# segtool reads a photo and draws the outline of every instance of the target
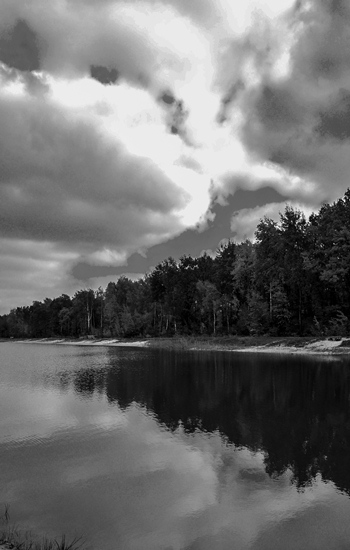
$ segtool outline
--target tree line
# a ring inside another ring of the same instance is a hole
[[[238,243],[231,240],[219,247],[214,258],[206,254],[196,257],[184,255],[177,261],[170,257],[161,262],[148,274],[136,282],[122,276],[115,282],[110,282],[106,288],[78,290],[73,297],[64,294],[54,299],[46,298],[42,301],[34,301],[31,306],[18,307],[0,317],[0,337],[79,337],[89,335],[100,337],[141,337],[168,335],[279,335],[347,335],[350,327],[350,188],[343,197],[331,204],[325,204],[307,220],[303,212],[287,205],[278,222],[266,217],[260,220],[255,232],[255,242],[248,240]]]

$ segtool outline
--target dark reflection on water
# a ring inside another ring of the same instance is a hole
[[[350,495],[350,362],[340,360],[332,361],[321,358],[274,356],[259,356],[248,354],[213,353],[143,352],[143,358],[135,363],[130,352],[126,364],[120,353],[112,349],[109,353],[108,364],[103,368],[81,369],[74,374],[74,390],[85,397],[92,396],[94,392],[105,392],[110,403],[116,402],[123,410],[134,401],[153,411],[161,423],[174,431],[181,423],[186,433],[193,433],[196,429],[209,432],[218,430],[230,443],[265,453],[265,469],[270,476],[279,476],[289,468],[293,471],[294,481],[299,488],[306,487],[319,472],[324,480],[333,481],[339,489]]]

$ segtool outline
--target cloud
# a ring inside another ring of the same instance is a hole
[[[25,22],[20,19],[18,19],[9,32],[4,34],[0,39],[0,57],[3,62],[10,66],[20,70],[29,71],[34,71],[40,69],[40,63],[39,50],[35,34],[28,26]]]
[[[146,233],[152,242],[152,229],[156,233],[162,225],[165,234],[173,228],[181,229],[180,216],[175,215],[185,207],[190,198],[186,191],[167,177],[165,173],[149,159],[129,154],[122,142],[115,140],[101,139],[98,126],[93,119],[70,112],[70,118],[67,113],[48,98],[44,105],[34,97],[30,99],[19,97],[14,101],[3,97],[0,106],[0,113],[3,131],[0,137],[0,146],[4,154],[1,193],[2,232],[11,237],[49,238],[56,241],[124,244],[128,246],[136,235],[140,240],[140,246],[147,243]]]
[[[195,195],[196,189],[201,183],[205,184],[197,174],[184,167],[169,167],[169,175],[149,157],[131,153],[118,135],[112,136],[113,128],[104,128],[104,116],[94,113],[88,116],[76,110],[63,108],[55,103],[55,98],[46,97],[45,102],[32,95],[19,93],[14,99],[4,86],[4,92],[0,96],[0,115],[2,122],[0,145],[3,155],[1,182],[1,220],[3,234],[9,237],[48,238],[55,241],[75,243],[89,243],[93,246],[121,246],[134,248],[137,240],[137,248],[154,244],[163,238],[181,231],[186,226],[183,220],[192,201],[191,192]],[[140,125],[123,139],[136,149],[144,128]],[[123,125],[116,112],[115,121],[112,114],[107,124]],[[148,130],[160,141],[156,121],[154,127]],[[181,178],[190,180],[185,188],[181,182]]]
[[[326,0],[308,2],[252,0],[242,3],[225,0],[166,0],[111,0],[91,1],[2,0],[0,7],[0,213],[2,237],[16,242],[47,243],[74,256],[74,261],[102,265],[123,265],[131,254],[169,240],[191,228],[205,229],[212,201],[223,202],[239,188],[258,189],[268,186],[295,201],[317,209],[323,201],[333,200],[343,193],[348,183],[349,161],[349,132],[347,126],[350,101],[348,22],[350,18],[347,2]],[[66,263],[57,268],[67,277]]]
[[[301,181],[313,182],[319,200],[333,200],[343,193],[348,183],[349,160],[349,149],[347,125],[348,112],[349,64],[350,42],[347,29],[350,13],[348,7],[342,2],[325,1],[319,2],[299,2],[299,8],[290,14],[288,35],[292,37],[289,53],[289,73],[282,79],[276,79],[272,70],[266,70],[257,85],[252,87],[244,98],[245,106],[251,112],[242,125],[242,137],[249,150],[262,160],[268,161],[301,178]]]

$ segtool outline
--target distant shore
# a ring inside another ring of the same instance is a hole
[[[162,338],[162,337],[135,339],[111,338],[92,338],[84,337],[75,339],[69,338],[15,339],[1,339],[2,342],[46,344],[69,345],[98,347],[102,346],[113,347],[131,347],[176,350],[203,351],[227,351],[259,353],[302,354],[331,355],[350,355],[350,337],[329,337],[325,338],[313,337],[294,337],[248,336],[244,337],[234,336],[217,336],[190,337],[178,336],[180,337]]]

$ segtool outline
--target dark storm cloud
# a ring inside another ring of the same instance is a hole
[[[332,104],[330,104],[328,108],[320,113],[320,122],[316,128],[316,131],[325,138],[334,138],[339,140],[350,139],[350,90],[340,90],[336,96]]]
[[[0,61],[6,64],[10,67],[24,71],[35,71],[40,69],[40,52],[38,38],[36,34],[24,20],[17,20],[13,27],[7,30],[7,32],[2,36],[0,36]]]
[[[298,103],[292,92],[286,87],[281,87],[271,84],[266,84],[259,90],[259,94],[256,100],[256,115],[266,128],[273,130],[286,129],[301,124],[303,120],[303,108]]]
[[[350,6],[345,2],[325,0],[315,2],[299,2],[299,8],[291,12],[289,24],[294,34],[293,44],[290,50],[289,71],[285,77],[278,78],[265,66],[259,83],[249,89],[242,102],[243,107],[247,113],[242,129],[242,137],[246,146],[257,158],[275,163],[296,176],[305,178],[317,186],[320,199],[329,195],[328,190],[331,181],[335,199],[348,183],[350,151],[346,142],[350,136]],[[335,140],[342,143],[342,147],[337,149],[334,145]]]
[[[305,12],[300,12],[299,24],[303,25],[302,31],[293,53],[294,71],[302,75],[307,79],[315,79],[319,78],[330,79],[339,79],[350,66],[350,37],[348,31],[350,19],[350,9],[348,3],[326,0],[314,1],[310,3],[311,8]]]
[[[173,105],[176,100],[172,93],[169,91],[165,91],[161,94],[160,99],[161,101],[167,105]]]
[[[176,98],[171,91],[165,89],[160,95],[158,99],[159,103],[164,107],[166,114],[167,126],[170,133],[174,135],[179,135],[184,142],[188,144],[190,143],[188,139],[186,128],[186,121],[188,116],[188,112],[185,107],[183,100]]]
[[[91,65],[90,68],[90,73],[91,77],[103,84],[114,84],[117,82],[119,75],[118,71],[114,68],[108,68],[103,66],[99,66]]]
[[[286,168],[290,168],[304,175],[311,172],[315,166],[314,153],[310,147],[311,142],[316,140],[313,136],[313,126],[316,116],[300,96],[298,90],[293,88],[290,83],[276,83],[268,81],[252,92],[247,102],[250,113],[244,124],[243,137],[247,146],[260,155],[262,159],[271,161]]]

